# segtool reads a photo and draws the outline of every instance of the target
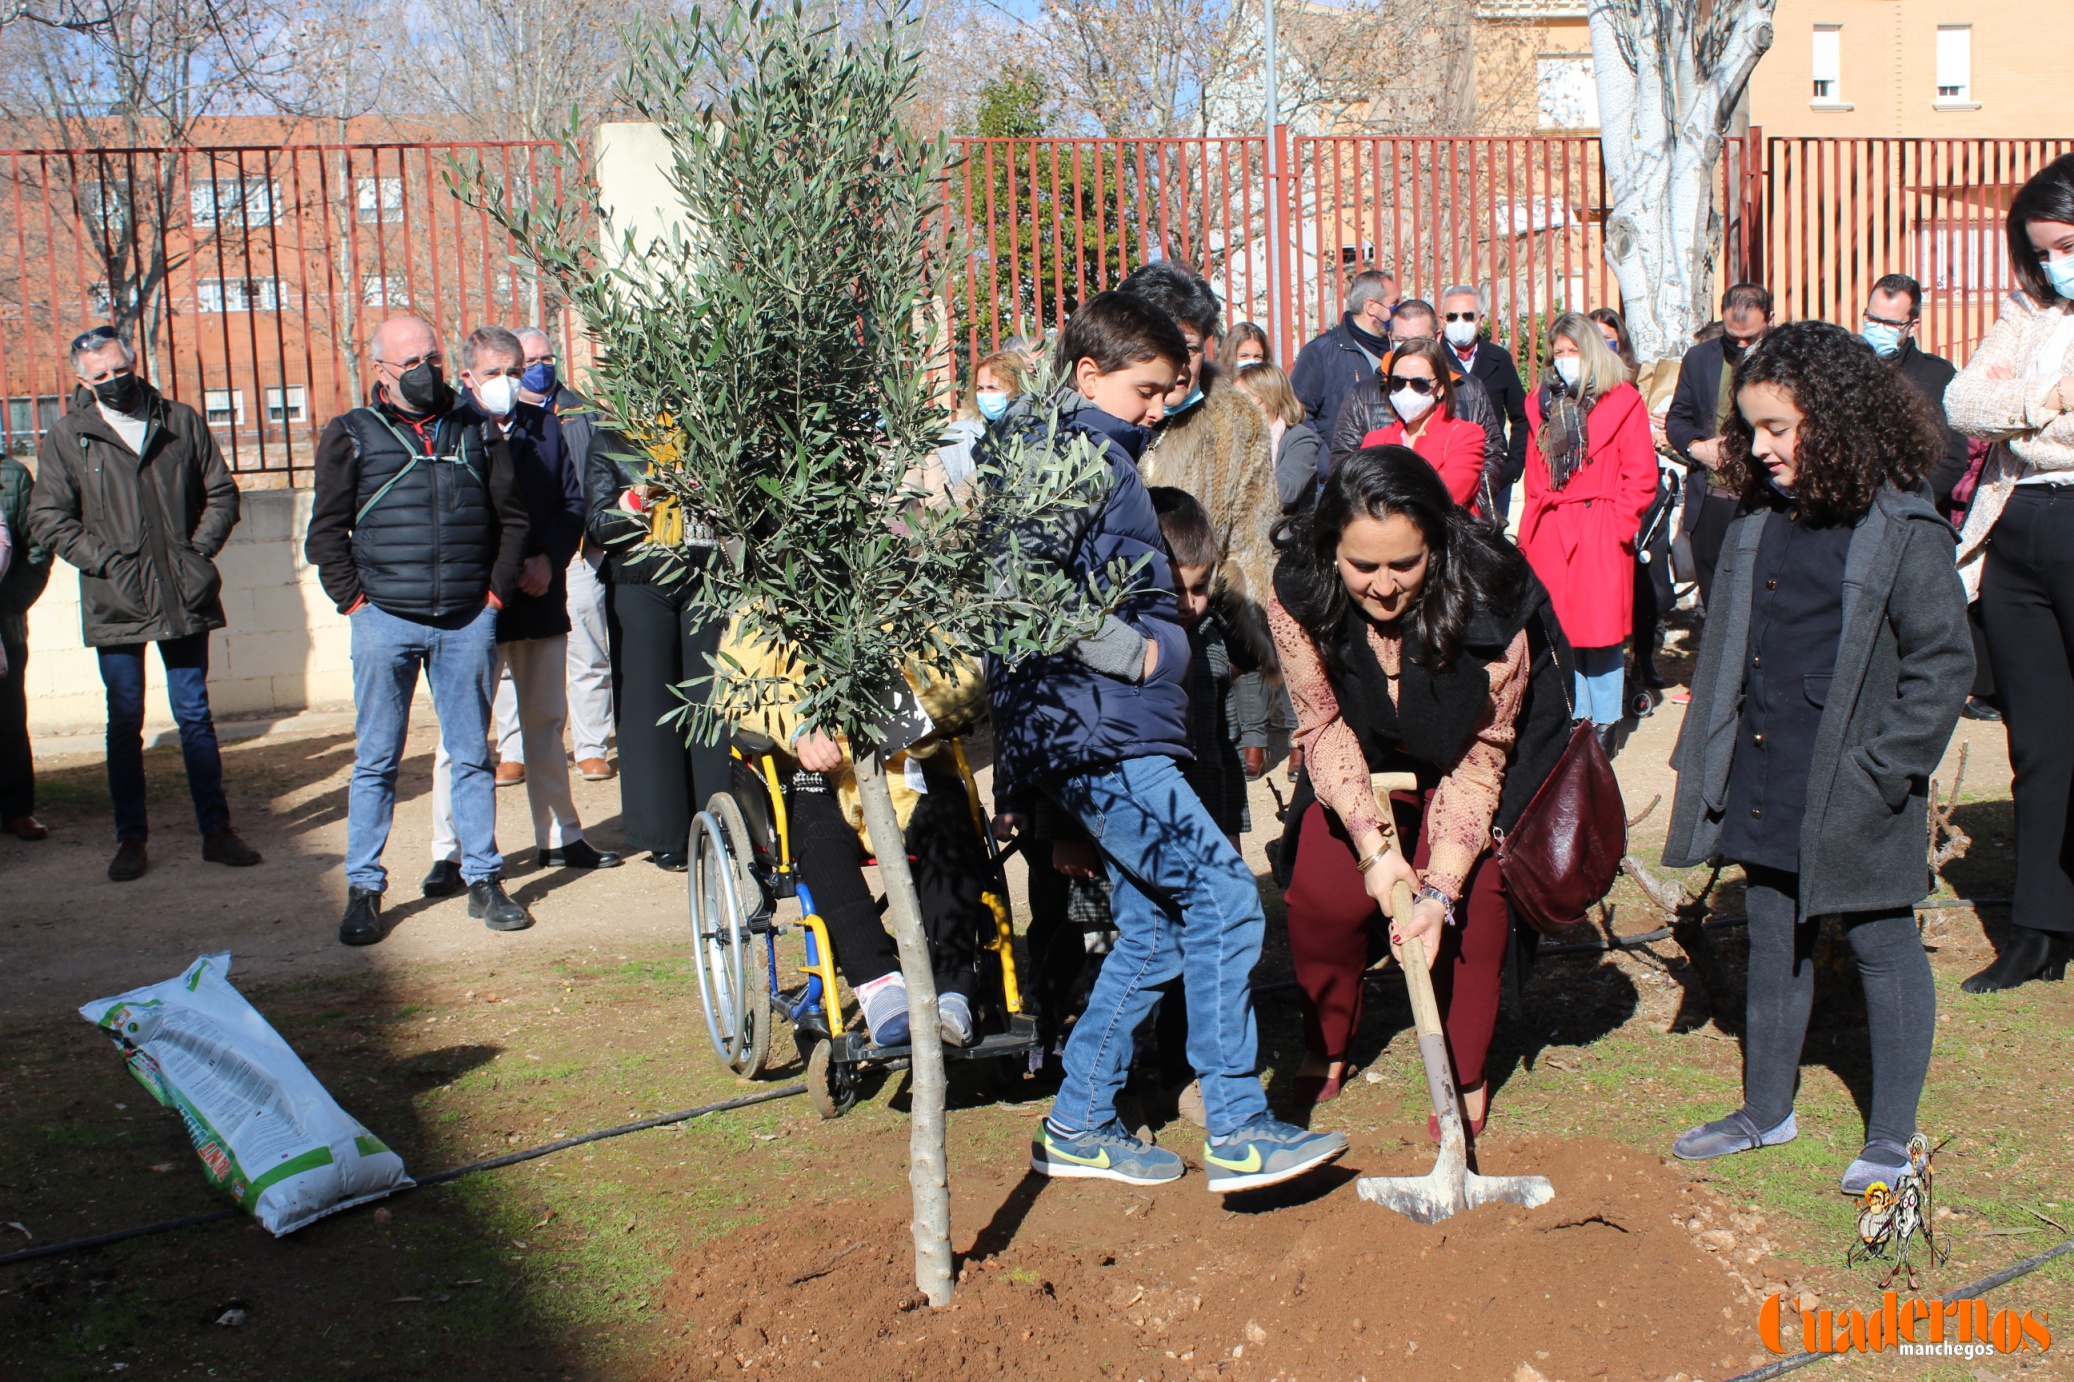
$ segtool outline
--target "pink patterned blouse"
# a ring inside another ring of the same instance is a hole
[[[1523,630],[1489,669],[1491,696],[1460,759],[1440,781],[1424,822],[1432,845],[1423,881],[1451,897],[1460,898],[1468,873],[1489,845],[1491,827],[1500,799],[1507,759],[1516,738],[1515,720],[1528,683],[1527,638]],[[1338,816],[1351,836],[1380,827],[1379,810],[1370,783],[1370,769],[1355,732],[1344,720],[1323,660],[1311,638],[1275,598],[1268,605],[1269,622],[1298,720],[1297,735],[1318,800]],[[1396,698],[1403,640],[1370,623],[1367,636]]]

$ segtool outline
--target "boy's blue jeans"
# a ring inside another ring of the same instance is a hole
[[[402,619],[369,603],[349,616],[356,711],[356,749],[348,803],[348,837],[345,869],[348,885],[378,893],[385,891],[387,874],[381,861],[392,823],[398,772],[404,752],[411,705],[421,665],[425,670],[444,746],[452,762],[452,808],[462,852],[461,877],[470,884],[501,875],[503,862],[495,844],[496,801],[487,737],[496,666],[494,655],[497,611],[486,603],[475,617],[448,627]]]
[[[1266,1095],[1256,1073],[1257,1037],[1249,983],[1262,946],[1265,922],[1257,884],[1246,863],[1215,824],[1171,757],[1142,757],[1070,777],[1052,787],[1052,795],[1079,819],[1107,859],[1117,937],[1062,1056],[1066,1074],[1050,1116],[1062,1131],[1088,1131],[1111,1123],[1133,1052],[1134,1034],[1160,998],[1157,985],[1183,977],[1189,1022],[1187,1058],[1198,1076],[1211,1136],[1226,1136],[1267,1111]]]

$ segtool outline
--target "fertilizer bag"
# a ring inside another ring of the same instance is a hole
[[[232,956],[224,953],[200,957],[180,977],[88,1004],[79,1011],[116,1041],[132,1073],[160,1103],[179,1112],[210,1181],[278,1237],[320,1217],[412,1185],[400,1157],[341,1109],[276,1031],[227,980]]]

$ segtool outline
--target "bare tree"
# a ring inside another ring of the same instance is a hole
[[[1588,12],[1600,109],[1602,149],[1612,192],[1605,251],[1620,283],[1624,310],[1637,353],[1646,362],[1675,357],[1708,318],[1719,221],[1713,198],[1714,175],[1727,133],[1755,65],[1772,44],[1774,0],[1590,0]]]
[[[471,0],[423,0],[414,37],[414,59],[407,68],[419,109],[451,117],[468,135],[485,140],[554,140],[566,134],[573,114],[586,128],[614,107],[614,79],[625,68],[624,27],[640,16],[664,12],[663,0],[510,0],[486,7]]]

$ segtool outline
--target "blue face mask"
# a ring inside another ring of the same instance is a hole
[[[1867,321],[1861,334],[1864,340],[1882,357],[1890,357],[1899,353],[1902,343],[1901,328],[1879,322]]]
[[[1199,384],[1193,388],[1191,393],[1182,403],[1166,412],[1165,416],[1170,419],[1186,412],[1201,402],[1204,397],[1204,393]]]
[[[2055,290],[2061,298],[2074,300],[2074,254],[2052,259],[2047,259],[2044,266],[2047,275]]]
[[[520,378],[521,385],[527,392],[544,397],[553,393],[557,382],[556,365],[551,361],[540,361],[526,367]]]
[[[975,396],[975,405],[981,416],[989,422],[999,420],[1007,411],[1010,400],[1009,394],[1004,391],[989,390],[977,392]]]

